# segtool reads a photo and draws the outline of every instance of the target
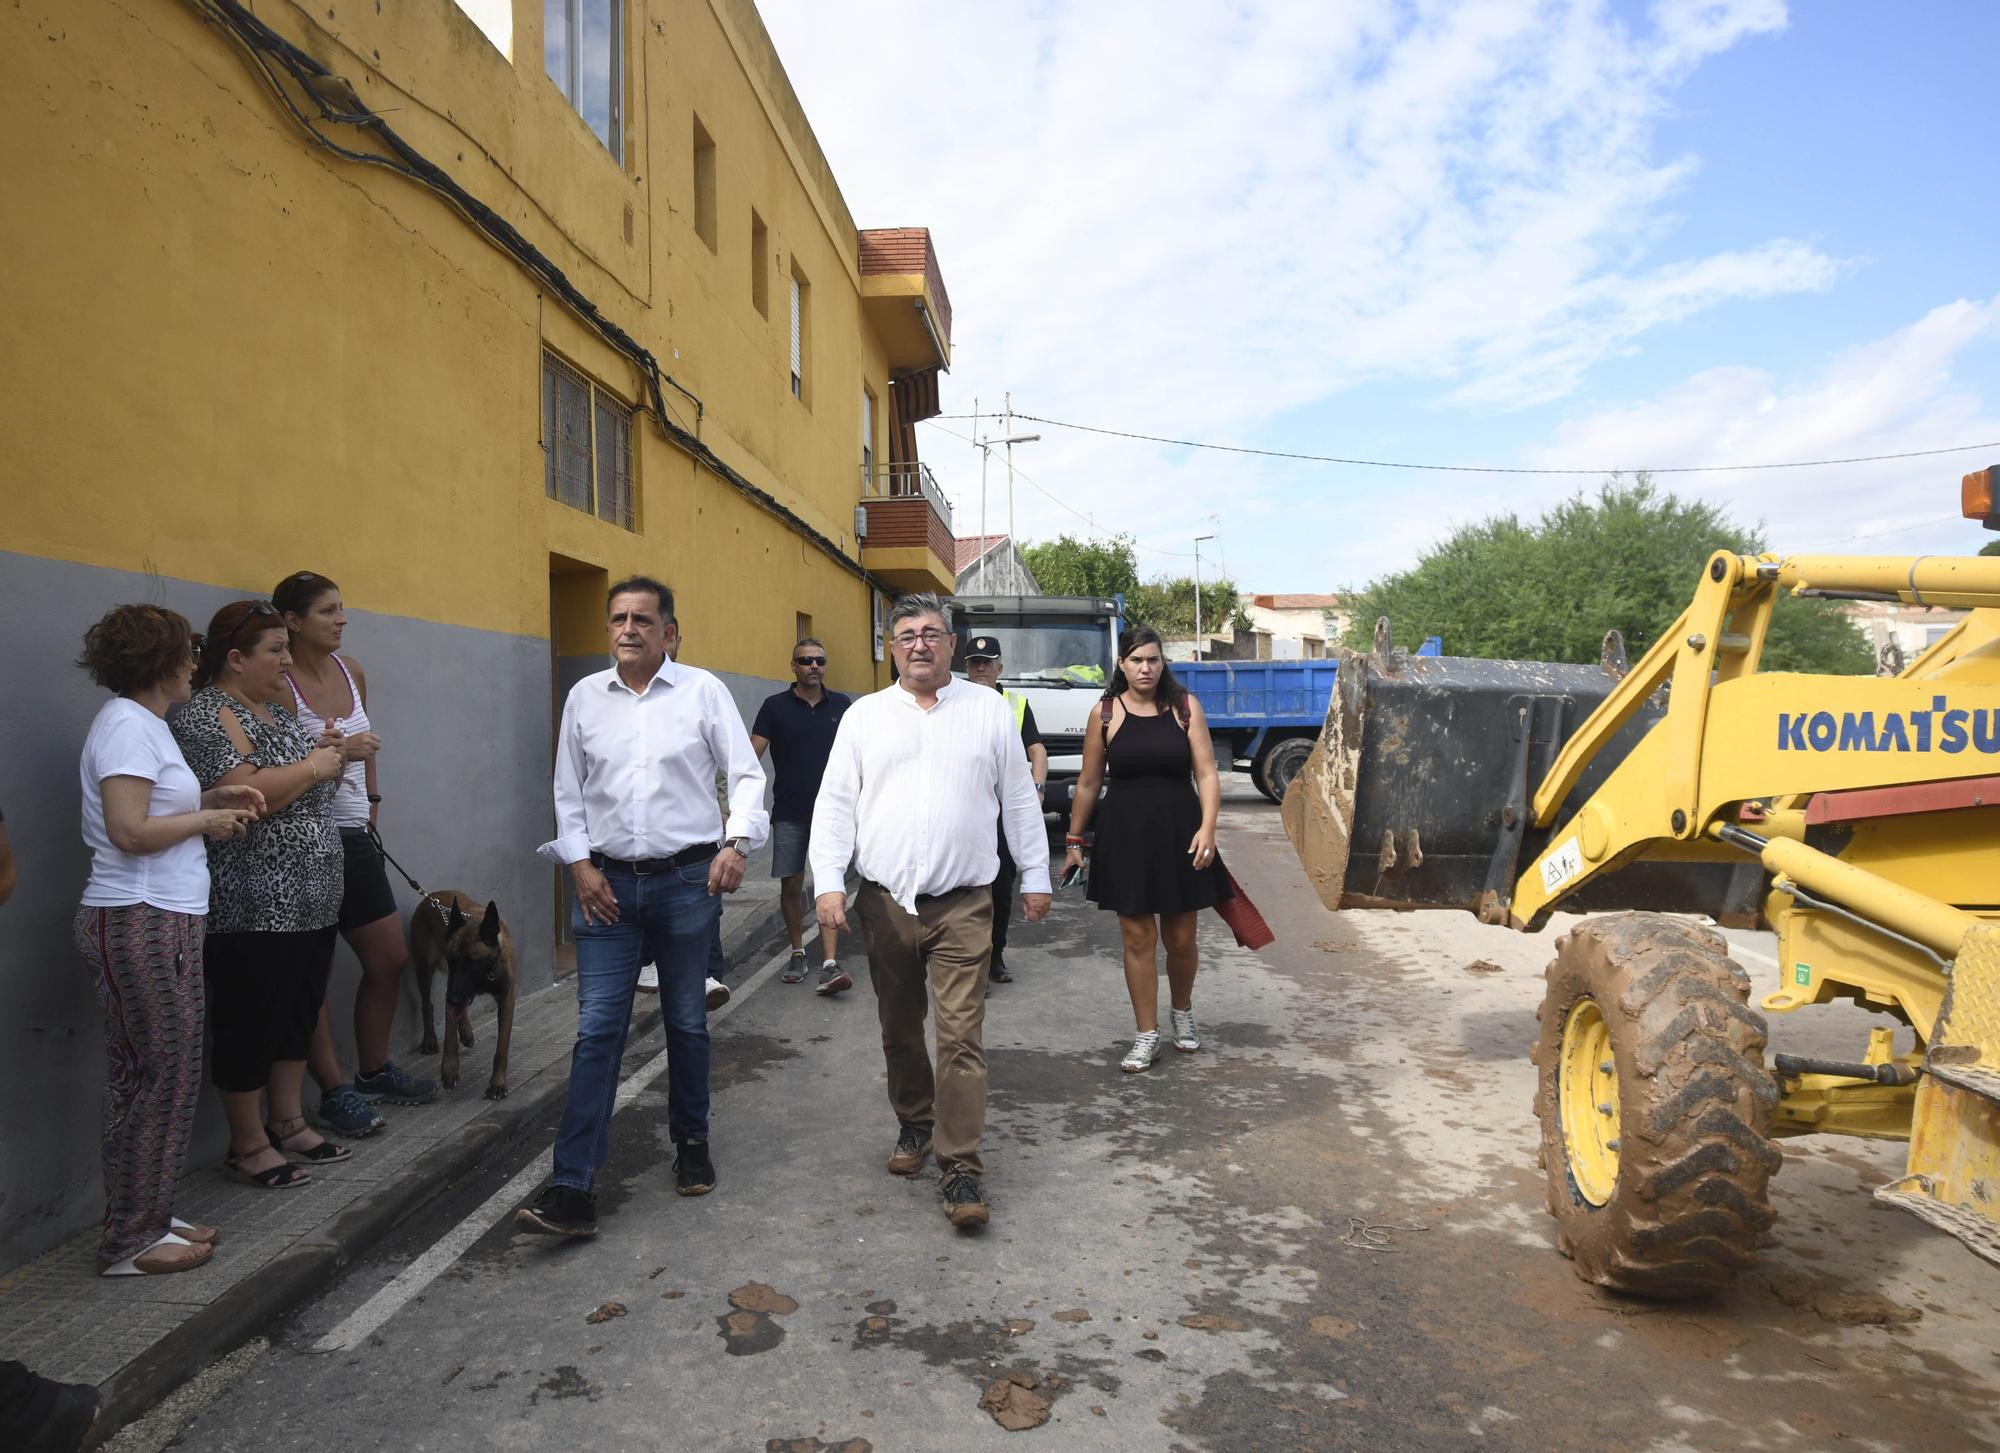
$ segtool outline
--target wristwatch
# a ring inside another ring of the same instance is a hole
[[[747,845],[747,838],[741,837],[733,837],[725,840],[723,846],[734,851],[741,857],[747,860],[749,853]]]

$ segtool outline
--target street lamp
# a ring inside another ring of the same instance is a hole
[[[1217,538],[1213,533],[1195,538],[1194,560],[1194,659],[1199,662],[1202,658],[1201,604],[1200,590],[1200,556],[1199,547],[1202,542]]]

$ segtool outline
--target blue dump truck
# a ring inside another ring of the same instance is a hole
[[[1204,708],[1219,767],[1248,770],[1260,793],[1281,802],[1292,779],[1307,758],[1323,726],[1336,676],[1336,661],[1329,659],[1177,662],[1173,671]],[[1416,654],[1439,656],[1442,642],[1431,636]]]

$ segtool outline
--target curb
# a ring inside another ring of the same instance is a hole
[[[535,1118],[562,1101],[567,1089],[567,1073],[560,1058],[411,1164],[403,1176],[368,1193],[327,1220],[253,1276],[220,1296],[101,1384],[102,1410],[83,1447],[99,1448],[126,1425],[149,1412],[201,1368],[231,1352],[332,1283],[344,1269],[490,1157],[522,1137]],[[782,911],[775,905],[724,938],[725,955],[732,961],[785,935]],[[647,1035],[664,1022],[657,1001],[635,1003],[633,1033]]]

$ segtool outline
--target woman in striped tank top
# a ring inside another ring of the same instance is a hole
[[[385,1123],[372,1107],[377,1102],[420,1105],[437,1094],[435,1081],[413,1079],[388,1057],[390,1035],[408,954],[401,920],[382,856],[369,832],[380,802],[376,757],[381,742],[368,717],[366,676],[357,660],[339,653],[347,618],[338,585],[321,575],[307,570],[285,577],[271,594],[290,631],[291,667],[286,676],[300,727],[339,746],[347,762],[331,813],[344,847],[345,884],[338,927],[362,967],[353,1010],[358,1073],[350,1085],[341,1071],[325,1007],[314,1036],[309,1067],[321,1090],[320,1120],[352,1137],[371,1133]]]

